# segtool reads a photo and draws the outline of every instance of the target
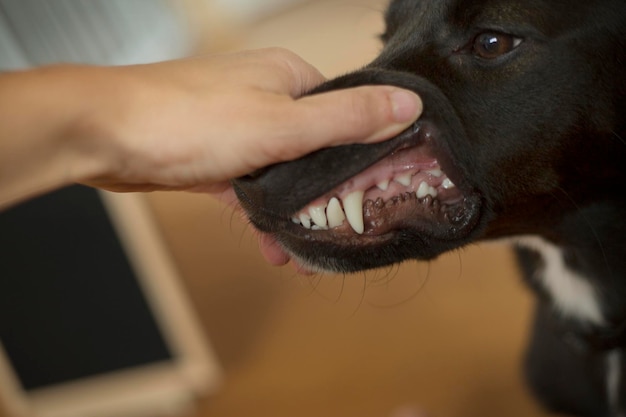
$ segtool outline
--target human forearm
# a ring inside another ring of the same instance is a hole
[[[95,93],[94,87],[97,83],[96,70],[90,71],[87,67],[69,66],[56,66],[4,74],[0,76],[0,209],[23,199],[88,177],[103,169],[104,161],[98,161],[98,155],[89,148],[88,141],[77,134],[77,126],[84,116],[85,112],[90,111],[90,96]]]

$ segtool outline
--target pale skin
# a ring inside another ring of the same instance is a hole
[[[271,164],[294,159],[321,148],[353,143],[372,143],[390,138],[405,129],[419,117],[422,107],[419,97],[413,93],[391,86],[368,86],[300,98],[305,92],[326,80],[319,71],[291,52],[276,48],[225,55],[207,56],[143,65],[119,67],[100,67],[64,65],[0,74],[0,209],[53,189],[74,183],[79,183],[114,191],[186,190],[216,193],[227,199],[232,195],[228,180]],[[268,237],[262,237],[262,251],[273,265],[285,263],[290,259]]]

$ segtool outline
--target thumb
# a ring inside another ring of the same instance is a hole
[[[372,143],[387,139],[398,134],[415,122],[422,112],[422,102],[418,95],[410,91],[390,86],[365,86],[354,88],[334,91],[300,98],[294,107],[297,114],[293,115],[295,136],[305,138],[312,151],[321,147],[357,143]]]

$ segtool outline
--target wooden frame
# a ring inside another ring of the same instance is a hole
[[[215,389],[219,379],[219,367],[211,349],[204,337],[187,299],[180,285],[175,266],[153,221],[152,216],[142,196],[135,194],[115,194],[101,191],[100,195],[133,268],[158,325],[173,355],[171,360],[47,387],[26,392],[21,387],[0,341],[0,397],[8,415],[12,417],[82,417],[86,415],[110,416],[149,415],[158,415],[164,412],[172,413],[190,406],[196,396],[205,394]]]

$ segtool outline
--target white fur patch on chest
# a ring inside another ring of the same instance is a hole
[[[552,298],[555,308],[565,316],[575,318],[591,324],[600,325],[606,323],[600,308],[599,298],[596,290],[585,277],[567,267],[564,261],[562,249],[540,237],[532,236],[517,238],[515,242],[521,246],[538,252],[543,259],[545,266],[536,272],[535,278],[540,282]]]

